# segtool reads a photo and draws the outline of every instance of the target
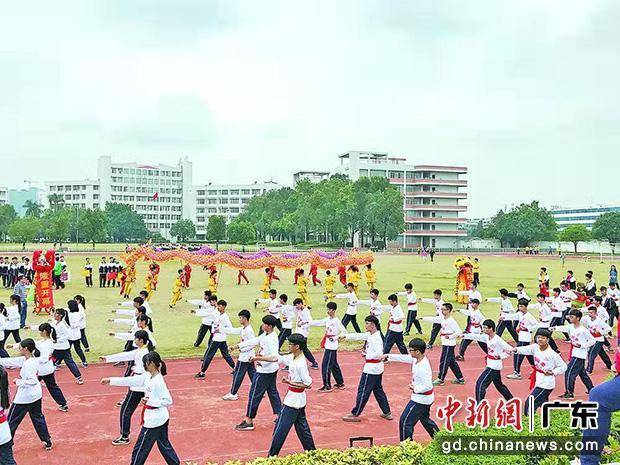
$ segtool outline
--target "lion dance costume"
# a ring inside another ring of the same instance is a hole
[[[469,300],[469,296],[458,293],[461,291],[471,290],[473,281],[473,266],[469,259],[467,259],[462,257],[455,259],[454,266],[458,271],[456,278],[455,289],[455,299],[462,304],[467,304]]]
[[[55,263],[55,254],[54,250],[50,250],[46,251],[44,256],[42,250],[37,250],[33,252],[32,266],[34,271],[36,272],[34,280],[35,296],[35,313],[40,314],[43,310],[50,315],[54,307],[54,302],[52,286],[52,273]]]

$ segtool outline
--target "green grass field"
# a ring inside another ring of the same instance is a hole
[[[179,262],[170,262],[162,265],[158,289],[151,300],[154,316],[154,326],[159,352],[168,357],[197,356],[205,350],[192,347],[201,319],[190,313],[192,307],[184,299],[201,299],[207,281],[207,274],[199,267],[194,267],[190,288],[184,291],[183,299],[173,311],[168,308],[173,279],[177,269],[183,265]],[[558,256],[492,256],[480,255],[481,290],[483,297],[498,296],[497,291],[501,286],[512,290],[518,282],[524,282],[531,297],[536,295],[538,268],[545,265],[550,273],[552,286],[557,284],[569,268],[573,270],[578,281],[582,281],[586,270],[593,270],[599,286],[606,283],[610,263],[600,263],[594,259],[590,262],[568,258],[563,269]],[[386,304],[388,293],[402,289],[405,283],[412,282],[419,298],[432,296],[432,290],[441,288],[447,301],[454,301],[453,293],[455,276],[453,264],[455,256],[435,256],[435,263],[425,262],[417,255],[377,255],[374,265],[377,271],[380,300]],[[64,290],[55,292],[56,306],[66,306],[66,301],[76,294],[84,295],[87,302],[87,333],[92,348],[88,356],[90,361],[96,360],[99,355],[119,352],[124,343],[107,335],[116,326],[107,321],[120,300],[119,288],[86,288],[81,273],[84,255],[72,255],[67,259],[73,277]],[[234,325],[238,323],[237,312],[245,307],[253,313],[252,323],[256,329],[263,314],[262,307],[254,311],[253,302],[258,296],[262,278],[262,270],[246,271],[251,285],[236,286],[236,270],[222,267],[218,296],[228,301],[228,312]],[[274,283],[279,293],[288,293],[290,302],[296,296],[292,270],[277,269],[281,281]],[[310,296],[313,306],[312,313],[315,319],[325,316],[322,288],[309,286]],[[134,295],[140,290],[144,282],[146,263],[139,263]],[[485,316],[497,319],[497,304],[486,303],[481,307]],[[311,330],[310,347],[318,347],[322,334],[319,328]],[[421,303],[419,316],[434,314],[434,306]],[[44,321],[46,317],[29,314],[27,323],[34,324]],[[367,312],[367,307],[360,307],[357,321],[362,321]],[[366,298],[367,286],[363,281],[360,286],[360,298]],[[346,300],[339,300],[338,314],[343,315],[346,305]],[[9,290],[4,290],[3,301],[8,304]],[[463,327],[465,319],[460,313],[456,318]],[[430,324],[423,323],[425,335],[429,333]],[[98,256],[94,254],[91,259],[95,265],[98,261]],[[383,326],[388,318],[383,315]],[[352,342],[351,347],[360,347]],[[94,280],[97,287],[97,276]]]

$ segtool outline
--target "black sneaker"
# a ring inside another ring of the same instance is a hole
[[[332,387],[325,387],[325,386],[318,389],[319,394],[320,393],[328,393],[333,391]]]
[[[341,389],[339,390],[345,389],[345,385],[344,383],[342,384],[335,384],[335,386],[333,386],[337,389]]]
[[[125,437],[121,436],[120,437],[112,441],[112,444],[115,445],[128,445],[130,442],[129,437]]]
[[[249,423],[244,420],[239,424],[235,426],[235,429],[239,431],[249,431],[254,430],[254,425],[251,423]]]
[[[51,451],[52,449],[52,444],[51,440],[47,440],[49,441],[44,442],[44,446],[46,451]]]
[[[90,349],[88,348],[84,348],[85,353],[86,352],[90,352]]]
[[[409,336],[410,332],[409,334],[409,331],[405,331],[403,334],[403,336]]]
[[[558,398],[565,399],[574,399],[574,394],[566,392],[565,393],[559,396],[558,397]]]
[[[205,373],[201,372],[200,372],[195,375],[194,374],[194,378],[199,379],[205,379]]]
[[[314,364],[309,367],[312,369],[318,370],[319,369],[319,365],[318,364]]]

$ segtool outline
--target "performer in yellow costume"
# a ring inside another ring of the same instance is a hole
[[[120,294],[126,299],[130,298],[131,293],[134,283],[136,279],[136,274],[135,265],[131,265],[127,267],[122,271],[124,278],[122,280],[122,284]]]
[[[183,284],[184,280],[184,272],[181,268],[178,272],[178,275],[174,283],[172,292],[172,296],[169,307],[174,308],[178,302],[182,297],[182,290],[184,286]]]
[[[323,280],[324,286],[324,301],[332,301],[335,297],[334,286],[336,282],[336,277],[332,275],[330,270],[327,270],[325,279]]]
[[[469,296],[461,293],[460,291],[466,291],[470,290],[473,282],[473,266],[470,260],[466,258],[460,257],[455,260],[454,266],[458,271],[456,278],[455,289],[455,299],[462,304],[467,304],[469,300]]]
[[[148,292],[147,301],[150,301],[155,289],[156,278],[152,271],[150,269],[147,273],[145,280],[144,289],[144,290]]]
[[[300,268],[299,275],[297,281],[297,292],[299,296],[302,300],[304,305],[310,309],[310,301],[308,296],[307,289],[308,279],[304,275],[304,270]]]
[[[260,289],[261,293],[261,298],[264,299],[268,299],[269,297],[269,291],[271,288],[271,282],[272,278],[271,274],[271,270],[270,268],[266,268],[263,283]]]
[[[365,279],[368,286],[369,290],[375,289],[376,287],[376,271],[373,269],[371,264],[367,264],[366,266],[365,275]]]
[[[212,270],[210,273],[208,280],[208,287],[212,294],[215,294],[217,291],[217,282],[216,278],[217,272]]]
[[[349,273],[348,282],[352,284],[353,284],[354,290],[355,293],[358,294],[358,288],[361,277],[359,270],[356,265],[352,265],[349,269]]]

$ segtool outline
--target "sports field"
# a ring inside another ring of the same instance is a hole
[[[200,299],[206,286],[207,274],[199,267],[194,267],[189,289],[184,290],[183,299],[173,311],[168,308],[174,276],[183,263],[177,261],[162,264],[158,288],[151,301],[154,312],[154,328],[159,350],[165,357],[180,357],[197,356],[205,350],[192,347],[201,319],[190,313],[191,306],[184,299]],[[550,273],[552,285],[556,285],[569,269],[573,270],[578,281],[582,281],[586,270],[592,270],[599,286],[606,283],[610,263],[600,263],[595,257],[589,262],[568,258],[563,269],[558,256],[539,255],[535,256],[505,256],[479,255],[482,297],[498,296],[498,288],[505,287],[512,291],[518,282],[523,282],[531,298],[536,295],[538,268],[545,265]],[[417,255],[391,255],[377,254],[374,266],[377,271],[380,300],[386,304],[389,293],[402,289],[406,282],[412,282],[419,298],[432,296],[432,291],[437,288],[442,289],[446,301],[454,301],[453,290],[456,270],[453,266],[455,256],[436,255],[434,262],[424,261]],[[122,342],[107,335],[115,326],[107,320],[113,317],[111,312],[121,300],[118,288],[98,288],[96,275],[94,288],[86,288],[81,273],[85,255],[67,255],[72,278],[65,289],[55,292],[56,306],[65,306],[67,300],[80,293],[87,300],[87,332],[92,351],[87,355],[90,361],[96,361],[99,355],[113,353],[122,350]],[[236,286],[236,271],[223,266],[220,271],[218,297],[226,300],[231,321],[237,325],[237,312],[245,307],[251,311],[253,325],[257,329],[262,315],[262,306],[255,311],[253,302],[260,295],[259,288],[262,282],[263,272],[259,270],[247,271],[250,285]],[[289,303],[296,295],[292,270],[277,269],[277,273],[282,280],[273,282],[277,292],[289,294]],[[309,285],[313,318],[321,318],[325,315],[322,287]],[[137,294],[144,282],[146,263],[137,264],[138,276],[133,295]],[[486,303],[481,307],[486,316],[496,319],[498,313],[497,304]],[[318,328],[311,331],[310,346],[317,348],[323,333]],[[421,303],[419,315],[434,315],[434,306]],[[29,325],[44,321],[46,317],[28,314]],[[360,298],[366,298],[367,287],[363,280],[360,284]],[[342,315],[346,307],[346,300],[339,300],[338,314]],[[92,255],[90,260],[96,266],[101,256]],[[8,304],[9,290],[4,290],[3,301]],[[464,326],[464,317],[459,314],[456,319]],[[360,321],[365,314],[364,307],[360,307]],[[424,323],[423,327],[427,336],[429,323]],[[388,315],[383,315],[384,325]]]

